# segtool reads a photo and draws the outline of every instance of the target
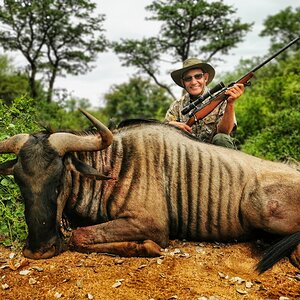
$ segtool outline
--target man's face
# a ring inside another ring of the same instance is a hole
[[[182,81],[183,85],[188,93],[193,96],[197,96],[202,94],[204,91],[205,86],[206,88],[206,82],[208,79],[208,73],[204,73],[201,69],[194,69],[187,71],[184,75]]]

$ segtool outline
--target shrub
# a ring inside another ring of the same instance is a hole
[[[27,235],[27,229],[24,217],[24,206],[21,200],[20,194],[18,186],[14,182],[12,176],[0,176],[0,243],[9,246],[13,245],[17,246],[19,242],[25,239]],[[31,98],[24,96],[15,99],[9,107],[4,102],[0,100],[0,140],[2,140],[19,133],[27,133],[38,130],[38,126],[35,119],[36,113],[34,102]],[[13,159],[15,155],[11,154],[0,155],[0,162],[3,162],[9,159]]]
[[[300,161],[300,155],[299,151],[300,147],[300,112],[296,110],[292,111],[288,109],[273,114],[273,121],[271,125],[265,128],[259,133],[247,139],[245,143],[242,147],[242,150],[250,154],[260,157],[272,160],[281,160],[287,157],[291,157],[299,161]]]

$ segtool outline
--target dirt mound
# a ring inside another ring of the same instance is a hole
[[[84,254],[68,251],[52,259],[35,261],[26,259],[19,254],[14,256],[9,249],[0,246],[0,278],[1,282],[0,299],[99,299],[103,300],[164,299],[212,299],[216,300],[225,299],[278,299],[282,297],[288,297],[280,299],[300,299],[300,275],[299,270],[293,267],[287,259],[281,261],[270,270],[259,276],[254,269],[256,264],[261,256],[261,252],[252,243],[228,244],[204,243],[196,243],[172,241],[164,256],[157,258],[123,258],[99,254]]]

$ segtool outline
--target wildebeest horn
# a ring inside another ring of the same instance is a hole
[[[82,109],[79,109],[94,125],[98,130],[98,131],[101,135],[102,139],[102,142],[101,149],[104,149],[108,147],[112,142],[113,136],[111,131],[103,124],[88,112]]]
[[[51,135],[48,139],[51,145],[55,147],[58,152],[62,155],[67,152],[80,151],[95,151],[104,149],[108,147],[112,142],[113,136],[110,130],[98,120],[90,114],[84,110],[80,109],[80,110],[94,125],[97,129],[100,135],[93,135],[81,136],[73,134],[67,133],[55,133]]]
[[[24,144],[28,139],[29,138],[29,134],[18,134],[16,135],[11,137],[3,141],[0,141],[0,153],[13,153],[18,154],[20,150]]]

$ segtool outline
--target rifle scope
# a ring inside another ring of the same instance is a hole
[[[202,95],[194,101],[188,105],[184,107],[181,111],[182,114],[184,115],[191,111],[193,109],[198,107],[196,106],[205,100],[205,99],[224,88],[225,86],[223,82],[220,82],[206,93],[203,95]]]

